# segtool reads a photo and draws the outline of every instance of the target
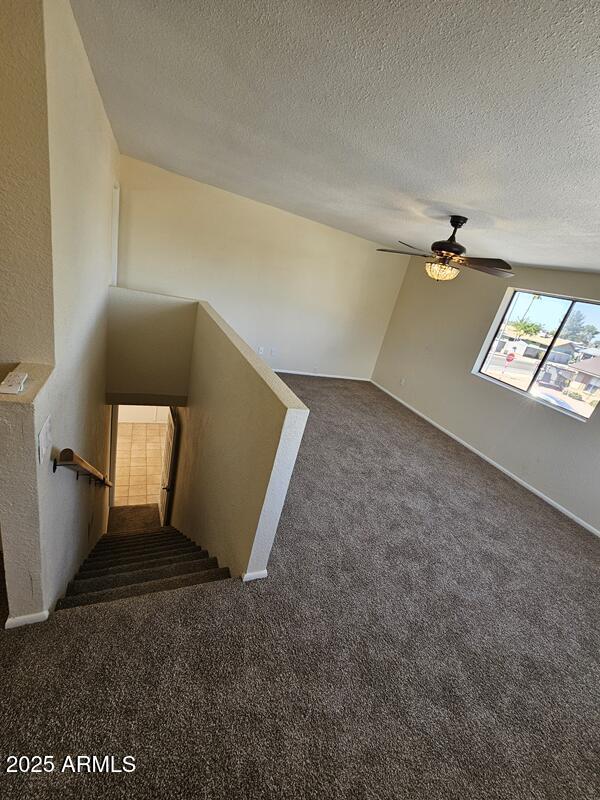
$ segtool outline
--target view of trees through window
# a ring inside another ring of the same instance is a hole
[[[521,390],[546,403],[586,418],[590,417],[600,399],[600,304],[521,291],[516,291],[480,369],[481,373]]]

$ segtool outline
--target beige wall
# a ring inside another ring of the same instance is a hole
[[[200,303],[197,316],[188,406],[180,410],[181,443],[175,490],[172,523],[219,558],[220,564],[229,567],[233,576],[243,575],[248,579],[265,576],[268,558],[308,414],[308,410],[280,379],[268,368],[207,303]]]
[[[40,538],[40,513],[36,463],[37,457],[33,400],[51,374],[52,366],[24,362],[18,367],[29,375],[25,390],[20,396],[0,395],[0,451],[2,455],[0,473],[0,528],[10,617],[6,627],[20,624],[19,620],[24,618],[28,621],[41,621],[46,617],[42,583],[42,550]]]
[[[27,162],[30,147],[24,146],[22,159],[15,164],[15,181],[36,182],[35,194],[51,200],[50,237],[52,261],[50,274],[45,260],[33,263],[39,243],[34,231],[31,243],[25,235],[15,244],[15,258],[50,280],[51,296],[39,291],[37,285],[15,281],[21,303],[34,309],[34,316],[24,319],[38,337],[46,337],[45,350],[38,356],[55,363],[46,373],[34,363],[26,367],[33,377],[27,392],[17,401],[4,403],[7,430],[11,435],[7,447],[18,448],[22,462],[9,469],[1,523],[10,611],[7,627],[41,619],[61,594],[96,538],[105,530],[108,508],[107,492],[78,480],[68,471],[52,472],[52,456],[63,447],[71,447],[96,466],[106,471],[108,460],[108,410],[105,404],[106,321],[111,255],[112,192],[118,169],[118,151],[68,1],[20,2],[14,21],[16,31],[26,28],[30,37],[18,47],[22,70],[35,76],[38,101],[43,96],[46,111],[30,121],[35,131],[25,133],[46,142],[45,157],[31,165]],[[37,458],[37,437],[47,419],[51,418],[51,446],[40,465]],[[10,344],[16,360],[24,361],[30,350],[29,341],[10,329]],[[33,208],[15,204],[13,224],[27,232]],[[13,102],[28,105],[30,100],[25,93]],[[19,109],[12,114],[11,125],[19,124]],[[18,318],[19,308],[11,308],[11,319]],[[43,39],[39,26],[43,9]],[[39,69],[39,59],[45,64],[45,73]],[[40,202],[38,211],[43,217],[44,205]]]
[[[109,402],[131,404],[165,404],[184,405],[187,399],[191,356],[195,329],[197,301],[151,293],[111,287],[109,297],[108,362],[106,393]]]
[[[52,302],[52,268],[46,86],[43,39],[42,0],[2,0],[0,14],[0,287],[0,362],[36,361],[51,364],[54,360]]]
[[[112,190],[118,179],[118,151],[68,0],[45,0],[44,7],[48,108],[53,269],[54,321],[56,361],[53,373],[35,401],[36,433],[50,415],[54,449],[70,447],[104,472],[108,472],[109,448],[109,409],[105,403],[107,312],[111,262]],[[75,479],[67,469],[53,474],[49,458],[38,468],[45,607],[52,607],[96,539],[105,531],[108,511],[108,491]]]
[[[377,254],[373,243],[274,208],[174,174],[125,156],[121,165],[121,211],[119,249],[119,286],[208,300],[253,348],[264,347],[263,357],[273,368],[365,378],[370,377],[403,275],[405,259]]]
[[[46,86],[43,33],[43,10],[41,0],[5,0],[0,10],[0,367],[2,377],[20,362],[39,361],[49,365],[54,359],[52,300],[52,265]],[[43,608],[42,571],[33,405],[33,397],[48,375],[51,368],[29,363],[26,368],[31,377],[24,394],[18,397],[0,396],[0,531],[8,596],[11,615],[35,614]]]
[[[437,283],[425,276],[422,259],[413,258],[395,307],[373,377],[374,381],[593,528],[600,531],[600,506],[597,499],[600,435],[600,411],[587,422],[579,421],[509,390],[470,374],[508,286],[504,281],[466,270],[453,282]],[[600,275],[567,271],[517,268],[512,287],[600,300]]]
[[[164,406],[143,405],[120,405],[118,411],[118,419],[119,423],[163,424],[167,423],[170,415],[168,407]]]

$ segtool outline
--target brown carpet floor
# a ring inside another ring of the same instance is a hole
[[[60,764],[66,754],[135,755],[138,769],[132,774],[0,775],[2,798],[260,798],[266,800],[342,799],[379,800],[590,799],[599,797],[599,541],[373,387],[364,383],[291,376],[285,378],[312,410],[272,557],[269,579],[244,586],[236,580],[60,612],[43,624],[0,634],[1,711],[0,754],[52,754]]]
[[[160,527],[160,518],[157,504],[145,504],[143,505],[119,506],[111,508],[109,517],[108,530],[109,534],[117,532],[121,533],[134,532],[139,532],[145,529],[154,529]]]

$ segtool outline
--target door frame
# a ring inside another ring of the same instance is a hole
[[[164,518],[160,523],[165,526],[170,525],[175,487],[177,466],[180,442],[180,421],[177,406],[169,406],[169,411],[171,415],[171,420],[173,424],[173,438],[169,468],[167,486],[161,486],[161,492],[166,491],[166,500],[165,505]]]
[[[112,485],[109,487],[109,508],[114,507],[114,500],[116,481],[116,465],[117,449],[118,427],[119,405],[111,405],[110,422],[110,444],[109,467],[109,478]]]

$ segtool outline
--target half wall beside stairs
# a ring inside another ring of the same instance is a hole
[[[132,402],[139,404],[170,404],[179,406],[181,433],[179,461],[175,486],[172,523],[187,536],[206,546],[222,563],[228,565],[233,576],[243,576],[245,580],[266,576],[267,563],[309,411],[303,403],[206,302],[174,297],[111,286],[109,298],[107,403]]]
[[[266,576],[268,560],[309,411],[294,393],[206,302],[200,302],[197,313],[187,406],[180,409],[180,451],[171,524],[212,552],[236,576],[249,580]]]

